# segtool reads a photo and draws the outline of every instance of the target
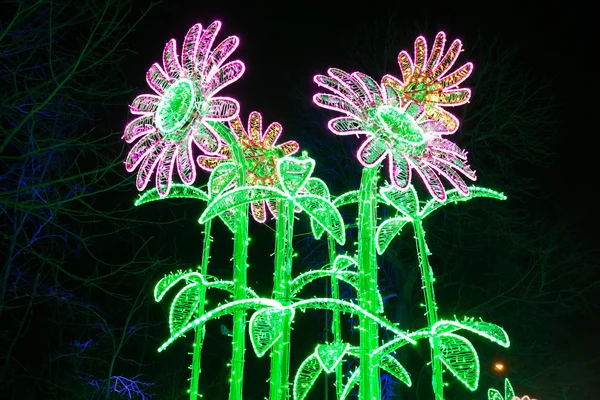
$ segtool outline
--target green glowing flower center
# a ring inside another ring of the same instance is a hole
[[[396,107],[388,106],[382,106],[377,109],[376,115],[379,123],[383,129],[383,133],[386,138],[409,148],[420,148],[425,142],[424,130],[418,124],[413,117],[404,111]]]
[[[276,180],[276,167],[277,161],[282,155],[280,150],[276,148],[268,148],[258,147],[254,145],[250,145],[246,148],[245,155],[250,167],[248,171],[250,178],[250,180],[259,182],[264,185],[272,185]]]
[[[427,93],[426,89],[426,85],[422,82],[417,82],[415,83],[411,83],[405,90],[406,95],[410,97],[419,103],[423,102]]]
[[[190,120],[191,115],[194,109],[196,101],[196,90],[192,81],[184,78],[177,81],[170,86],[166,91],[157,108],[155,120],[157,127],[164,137],[169,138],[176,138],[186,132],[179,132]]]

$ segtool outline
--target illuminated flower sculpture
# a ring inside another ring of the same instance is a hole
[[[398,61],[403,78],[403,82],[391,75],[384,76],[382,82],[388,94],[397,95],[401,102],[413,101],[422,106],[427,117],[443,123],[451,134],[458,129],[459,123],[456,117],[441,107],[447,106],[459,106],[469,101],[471,94],[470,89],[457,87],[458,85],[468,78],[473,70],[473,66],[470,62],[463,65],[450,74],[446,74],[456,61],[462,49],[462,44],[460,40],[454,40],[445,55],[443,55],[446,39],[445,32],[439,32],[436,36],[429,58],[426,39],[420,36],[416,39],[414,49],[414,61],[406,51],[400,51]]]
[[[431,119],[418,104],[411,100],[406,101],[389,88],[382,87],[370,77],[358,72],[348,74],[340,69],[328,69],[328,76],[318,75],[314,78],[317,84],[330,90],[332,94],[317,93],[312,100],[318,105],[346,115],[330,120],[328,126],[333,133],[340,135],[368,135],[356,154],[363,166],[371,167],[378,164],[387,156],[390,179],[399,189],[405,189],[409,186],[413,169],[420,175],[433,197],[442,202],[447,196],[439,175],[443,176],[463,194],[468,194],[468,188],[458,171],[471,180],[476,180],[475,172],[471,170],[466,160],[466,152],[442,136],[451,133],[443,123]]]
[[[277,162],[280,158],[296,153],[299,149],[298,143],[294,141],[288,141],[279,145],[275,145],[281,134],[283,127],[277,122],[271,123],[263,133],[262,122],[262,115],[255,111],[249,114],[247,131],[238,116],[230,122],[230,127],[241,145],[248,167],[246,174],[246,186],[260,186],[273,187],[278,183]],[[231,149],[224,144],[219,151],[219,156],[198,156],[198,162],[201,168],[211,171],[219,164],[231,160]],[[251,208],[254,219],[258,222],[262,223],[266,221],[266,206],[270,210],[273,216],[277,217],[277,201],[258,201],[251,203]]]
[[[214,40],[222,24],[218,20],[203,30],[200,24],[194,25],[187,33],[183,43],[182,56],[180,62],[175,39],[169,40],[164,49],[162,67],[156,62],[147,72],[146,81],[156,94],[144,94],[137,97],[130,107],[132,113],[139,116],[127,125],[123,137],[127,143],[137,142],[130,151],[125,163],[127,171],[131,172],[139,167],[136,182],[139,191],[145,188],[152,174],[156,169],[156,187],[162,197],[169,193],[175,163],[182,182],[189,185],[195,181],[196,173],[192,153],[193,142],[205,153],[216,153],[221,143],[207,121],[228,121],[236,117],[239,112],[239,103],[232,98],[215,96],[221,89],[240,78],[245,69],[244,64],[238,60],[223,64],[238,46],[239,38],[230,36],[213,49]]]

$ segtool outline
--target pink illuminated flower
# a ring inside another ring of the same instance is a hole
[[[170,189],[175,163],[180,179],[186,184],[192,184],[197,176],[192,154],[192,142],[204,152],[210,154],[219,152],[220,143],[207,121],[229,121],[239,114],[239,103],[232,98],[215,96],[220,90],[240,78],[246,68],[240,60],[224,63],[240,43],[236,36],[228,37],[213,49],[215,38],[222,24],[216,21],[203,30],[200,24],[194,25],[187,33],[183,42],[181,61],[178,55],[174,38],[166,44],[163,54],[162,66],[155,62],[148,71],[146,77],[148,84],[155,94],[144,94],[137,97],[130,107],[132,114],[140,115],[126,126],[123,138],[128,144],[137,141],[129,153],[125,163],[127,171],[131,172],[139,167],[136,182],[138,190],[144,190],[156,168],[156,185],[159,195],[165,197]]]
[[[473,68],[473,63],[466,63],[451,73],[447,73],[457,60],[462,48],[461,40],[454,40],[444,56],[446,37],[445,32],[439,32],[436,36],[429,57],[426,39],[421,36],[416,39],[414,47],[414,61],[406,51],[399,52],[398,61],[403,78],[402,81],[391,75],[384,76],[382,83],[388,94],[394,93],[401,103],[412,101],[422,106],[428,118],[443,123],[451,134],[458,129],[459,123],[456,117],[441,107],[445,107],[462,105],[470,99],[471,93],[470,89],[459,88],[459,84],[469,77]]]
[[[524,396],[520,398],[518,396],[512,397],[514,398],[510,400],[536,400],[534,399],[530,399],[530,397],[526,395],[527,396]]]
[[[299,149],[298,143],[294,141],[288,141],[279,145],[275,145],[280,136],[283,128],[278,122],[271,123],[263,133],[262,122],[262,115],[255,111],[250,114],[248,121],[248,130],[244,129],[242,122],[238,117],[229,122],[232,131],[243,148],[243,153],[247,164],[246,181],[246,186],[261,186],[272,187],[276,186],[279,180],[277,172],[277,163],[280,158],[296,153]],[[201,168],[211,171],[222,162],[231,161],[231,150],[227,145],[223,145],[216,156],[199,156],[197,160]],[[266,221],[266,206],[270,210],[272,215],[277,217],[277,203],[273,202],[258,201],[251,203],[251,208],[254,219],[258,222],[262,223]]]
[[[373,167],[388,157],[389,176],[392,183],[401,189],[406,189],[411,182],[411,171],[415,170],[425,183],[432,196],[442,202],[446,197],[446,193],[438,175],[444,177],[463,194],[468,194],[468,188],[458,171],[471,180],[476,180],[475,172],[471,170],[466,160],[466,153],[455,144],[442,136],[449,133],[445,125],[438,121],[433,120],[413,101],[400,103],[370,77],[358,72],[348,74],[340,69],[328,69],[328,76],[318,75],[314,79],[317,84],[330,90],[332,94],[317,93],[312,100],[321,107],[344,113],[344,116],[330,120],[328,126],[333,133],[340,135],[368,135],[356,154],[358,159],[365,167]]]

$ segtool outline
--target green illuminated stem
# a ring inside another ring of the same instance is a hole
[[[248,218],[248,206],[244,205],[236,208],[234,243],[234,252],[233,256],[234,266],[233,280],[235,284],[234,293],[234,301],[246,299],[247,273]],[[242,310],[236,310],[234,316],[230,385],[229,400],[243,400],[243,383],[245,340],[246,312]],[[211,123],[231,149],[233,157],[238,167],[238,173],[237,186],[242,188],[245,184],[247,169],[246,163],[240,144],[226,125],[219,123]]]
[[[278,204],[279,215],[277,220],[276,229],[275,264],[275,273],[273,293],[273,298],[285,306],[291,304],[292,256],[293,249],[292,245],[294,220],[294,206],[289,200],[280,200]],[[286,312],[283,316],[283,330],[282,335],[275,344],[271,353],[270,389],[269,400],[284,400],[289,398],[289,366],[290,348],[291,312]]]
[[[378,291],[377,280],[376,245],[375,241],[376,221],[378,167],[363,169],[361,184],[359,194],[358,247],[358,261],[361,271],[359,284],[359,303],[361,307],[373,314],[377,314],[377,295]],[[378,334],[378,326],[369,319],[360,317],[360,400],[367,400],[380,399],[379,376],[379,368],[376,360],[370,356],[379,345]]]
[[[340,310],[333,310],[333,317],[332,326],[334,337],[334,343],[336,344],[341,343],[341,327]],[[335,375],[336,399],[340,400],[343,391],[342,370],[342,363],[339,363],[335,369]],[[331,235],[328,235],[328,246],[330,262],[330,265],[333,265],[336,256],[335,245],[335,241]],[[333,275],[331,279],[332,295],[334,299],[339,299],[339,285],[336,277]]]
[[[426,313],[428,324],[428,331],[438,322],[437,307],[433,287],[434,279],[433,272],[428,261],[428,252],[425,237],[425,233],[422,226],[421,220],[415,219],[413,224],[420,267],[425,300]],[[435,399],[438,400],[443,400],[443,388],[442,365],[440,357],[439,342],[436,337],[430,337],[431,354],[432,362],[432,383]]]
[[[201,353],[203,342],[203,338],[204,326],[195,328],[195,336],[193,348],[192,373],[190,385],[190,400],[197,400],[199,397],[198,388],[199,390],[199,377],[201,369]],[[211,221],[207,221],[205,225],[203,247],[202,260],[200,268],[200,272],[203,276],[207,276],[207,270],[210,257],[210,243],[213,241],[210,234],[211,230]],[[200,299],[198,309],[198,316],[204,315],[204,306],[207,287],[202,284],[199,295]]]

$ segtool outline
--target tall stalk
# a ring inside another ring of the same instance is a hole
[[[291,290],[290,283],[292,279],[292,266],[294,213],[294,206],[288,200],[282,200],[278,202],[279,213],[276,225],[275,266],[275,272],[273,292],[273,298],[285,305],[291,304]],[[291,321],[291,312],[286,312],[282,316],[283,320],[282,335],[274,345],[271,354],[270,389],[269,400],[286,400],[289,396],[289,368]]]
[[[425,239],[425,233],[420,219],[415,219],[413,223],[416,243],[422,280],[422,285],[424,292],[427,322],[430,331],[434,324],[438,322],[437,307],[433,288],[434,278],[432,269],[428,261],[428,251]],[[436,400],[443,400],[443,388],[442,365],[440,357],[439,340],[435,337],[430,337],[430,342],[432,365],[432,383],[434,394]]]
[[[246,299],[247,273],[248,218],[248,205],[236,207],[233,260],[234,266],[233,274],[234,288],[234,301]],[[243,400],[243,379],[244,367],[246,314],[245,310],[236,310],[233,315],[234,321],[233,329],[232,350],[230,385],[229,400]],[[228,127],[220,123],[211,124],[218,132],[223,139],[230,147],[238,169],[237,186],[241,187],[245,185],[247,169],[246,162],[240,145]]]
[[[334,344],[338,344],[342,342],[341,335],[341,312],[337,309],[333,311],[332,328],[334,339]],[[343,386],[342,377],[343,379],[342,363],[339,363],[335,369],[335,377],[336,399],[340,400],[343,390]],[[330,266],[332,267],[336,256],[335,241],[331,235],[328,235],[328,246],[330,262]],[[331,280],[332,297],[336,300],[340,298],[338,281],[335,275],[332,275]]]
[[[376,247],[375,243],[377,200],[377,189],[378,167],[363,169],[359,194],[358,243],[358,261],[360,269],[359,292],[359,306],[372,313],[377,315],[378,269],[376,258]],[[380,399],[379,374],[379,367],[371,355],[379,344],[377,324],[366,318],[360,318],[360,400],[367,400]]]
[[[195,335],[193,347],[193,356],[191,369],[192,373],[190,381],[190,400],[196,400],[200,397],[199,392],[199,377],[201,370],[201,354],[204,336],[204,327],[197,326],[195,329]],[[212,220],[208,220],[205,224],[204,229],[204,234],[202,260],[200,268],[200,273],[206,278],[210,254],[210,245],[212,241],[211,234],[211,224]],[[203,285],[201,285],[199,295],[198,317],[204,314],[204,308],[206,292],[207,288]]]

